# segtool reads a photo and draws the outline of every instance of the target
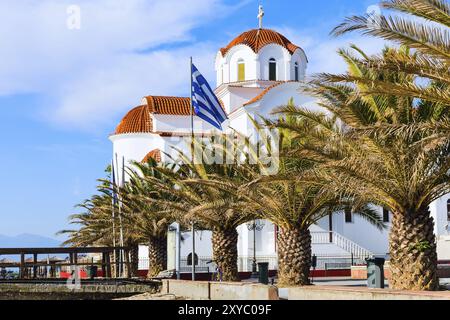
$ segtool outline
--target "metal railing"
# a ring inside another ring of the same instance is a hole
[[[200,256],[196,259],[196,268],[198,272],[213,272],[215,268],[213,264],[209,263],[212,259],[212,257],[208,256]],[[180,261],[180,268],[182,272],[190,272],[190,271],[192,267],[190,263],[188,265],[188,259],[183,257]],[[139,260],[139,270],[147,270],[149,267],[149,258],[145,257],[140,257]]]
[[[210,256],[199,256],[197,260],[196,267],[197,272],[215,272],[215,263],[207,263],[214,259]],[[253,256],[238,256],[238,272],[251,272],[252,270]],[[276,255],[268,255],[264,256],[256,256],[256,262],[269,262],[269,270],[276,270],[278,266],[278,259]],[[146,257],[139,257],[139,270],[147,270],[149,266],[149,259]],[[191,265],[187,263],[187,259],[180,259],[180,268],[181,272],[190,272],[192,267]]]
[[[353,265],[365,265],[366,263],[365,258],[370,256],[358,256],[350,254],[340,255],[322,255],[316,255],[317,261],[315,270],[347,269],[349,269]],[[197,272],[214,272],[215,266],[214,264],[208,264],[207,262],[211,261],[213,257],[204,256],[198,257],[196,266]],[[238,256],[238,272],[252,272],[253,256]],[[269,270],[278,270],[278,259],[277,255],[264,255],[256,257],[256,262],[269,262]],[[181,259],[180,267],[182,272],[191,272],[191,265],[187,265],[187,259]],[[148,258],[139,258],[139,269],[148,269]]]
[[[338,233],[331,231],[318,231],[316,232],[311,232],[312,240],[312,244],[323,244],[332,243],[351,254],[356,258],[363,259],[373,255],[373,253],[358,244],[347,238]]]
[[[358,257],[351,255],[317,255],[317,261],[315,269],[318,270],[346,269],[350,269],[352,265],[365,264],[365,257]]]
[[[238,259],[238,271],[241,272],[252,272],[253,256],[239,256]],[[269,270],[277,270],[278,268],[278,259],[277,255],[264,255],[262,256],[256,256],[256,263],[262,262],[266,262],[269,263]]]

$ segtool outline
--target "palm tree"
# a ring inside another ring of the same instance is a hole
[[[79,246],[91,246],[96,245],[113,247],[113,234],[119,235],[113,230],[114,222],[117,227],[119,223],[117,216],[120,210],[124,242],[124,246],[130,248],[129,256],[125,253],[125,262],[131,266],[129,271],[131,276],[137,276],[138,262],[138,245],[142,243],[149,243],[149,269],[148,276],[151,277],[166,269],[166,262],[167,248],[166,237],[168,227],[173,220],[170,214],[158,208],[155,199],[159,198],[159,193],[152,185],[147,183],[146,177],[153,177],[161,183],[166,182],[156,169],[157,163],[151,160],[147,164],[133,163],[133,169],[129,171],[130,180],[122,186],[112,185],[109,179],[100,179],[101,184],[97,187],[99,193],[77,206],[84,209],[83,213],[75,214],[70,216],[71,224],[76,224],[80,226],[78,230],[61,230],[59,234],[68,234],[69,238],[64,244]],[[113,201],[113,194],[119,195],[120,201]],[[117,238],[115,244],[119,243]]]
[[[373,57],[365,63],[372,69],[380,69],[389,70],[395,73],[399,71],[412,76],[423,78],[445,86],[423,86],[418,83],[397,83],[388,85],[382,81],[369,81],[370,85],[364,92],[368,94],[372,93],[393,94],[399,96],[419,98],[423,100],[435,102],[444,105],[450,105],[450,70],[449,66],[450,58],[450,37],[449,33],[450,21],[450,6],[446,0],[391,0],[382,2],[381,6],[394,13],[390,15],[371,16],[371,15],[349,17],[332,31],[337,36],[358,30],[362,34],[381,38],[415,50],[415,55],[405,55],[401,52],[394,52],[386,57]]]
[[[78,205],[79,208],[85,209],[85,212],[74,214],[72,214],[69,218],[71,224],[75,224],[81,227],[78,229],[70,229],[58,231],[58,234],[63,234],[68,235],[68,239],[62,245],[81,246],[81,247],[97,245],[98,246],[112,246],[112,241],[111,204],[111,197],[107,190],[101,190],[104,192],[99,195],[95,195]]]
[[[390,132],[408,131],[424,135],[428,143],[434,142],[434,147],[427,164],[431,167],[439,166],[441,172],[431,171],[438,178],[425,187],[421,186],[420,193],[428,195],[421,211],[425,211],[425,216],[429,216],[427,203],[449,188],[439,179],[446,179],[445,172],[448,167],[448,150],[445,146],[449,138],[450,78],[450,6],[446,0],[391,0],[383,2],[382,6],[391,11],[392,15],[382,15],[378,17],[362,16],[351,17],[332,31],[336,36],[354,31],[392,41],[415,50],[415,55],[407,55],[395,51],[387,57],[374,57],[364,62],[367,67],[373,70],[385,70],[395,73],[400,72],[420,81],[411,81],[404,83],[391,83],[378,80],[354,78],[357,81],[361,81],[367,84],[367,88],[360,93],[365,96],[374,94],[394,95],[408,99],[420,99],[420,104],[417,113],[426,118],[432,118],[432,122],[412,121],[407,124],[391,125]],[[410,237],[409,232],[415,231],[404,228],[405,224],[417,225],[419,218],[413,218],[407,220],[394,218],[391,236],[391,265],[393,261],[393,286],[400,288],[436,289],[438,285],[435,274],[436,270],[434,253],[429,259],[430,270],[423,275],[418,271],[414,272],[409,270],[416,257],[412,254],[405,254],[406,243],[405,238],[412,237],[420,248],[434,251],[435,247],[432,231],[432,222],[422,222],[424,230],[428,230],[428,235]],[[417,278],[423,279],[416,287],[411,283]],[[430,174],[423,163],[422,174]],[[442,185],[433,189],[433,185]],[[405,281],[402,275],[410,279]],[[401,16],[395,13],[407,14]],[[410,20],[407,16],[416,18]]]
[[[149,266],[148,277],[153,277],[167,268],[167,233],[169,225],[174,221],[173,216],[170,212],[164,210],[158,205],[158,201],[164,197],[174,198],[169,194],[164,194],[160,192],[156,186],[163,184],[169,184],[169,188],[173,187],[168,179],[165,179],[157,168],[158,164],[152,158],[146,163],[133,162],[133,169],[129,172],[130,179],[120,191],[124,210],[124,219],[133,231],[138,236],[141,243],[148,243],[149,261]],[[156,180],[158,184],[153,183]]]
[[[314,163],[305,159],[298,159],[288,156],[296,143],[289,131],[285,129],[280,132],[280,156],[278,173],[274,175],[266,175],[261,163],[251,166],[247,164],[240,165],[239,170],[247,172],[246,176],[253,179],[250,183],[234,183],[225,177],[221,176],[210,179],[209,183],[217,189],[223,190],[229,193],[235,193],[235,197],[240,199],[248,211],[253,211],[256,217],[270,220],[280,228],[277,238],[278,249],[278,284],[283,285],[309,285],[309,276],[311,264],[311,236],[309,227],[325,216],[352,206],[353,211],[369,221],[381,229],[384,225],[378,213],[369,206],[359,202],[349,194],[330,192],[331,188],[329,186],[332,181],[328,181],[314,171]],[[293,125],[296,119],[287,116],[286,123]],[[261,131],[263,126],[254,122],[257,129]],[[262,135],[262,139],[272,139],[270,135]],[[269,141],[263,141],[265,146],[270,146]],[[270,126],[272,123],[266,120],[266,124]]]
[[[218,180],[226,181],[236,186],[250,181],[246,175],[246,171],[236,164],[216,163],[209,161],[196,161],[180,151],[176,171],[164,171],[165,175],[172,178],[173,185],[159,183],[154,179],[148,180],[157,185],[158,189],[172,195],[172,199],[166,198],[158,203],[169,211],[173,212],[178,216],[177,220],[185,226],[195,224],[198,229],[206,229],[212,231],[213,258],[222,271],[222,277],[224,281],[239,281],[237,262],[238,258],[237,243],[238,237],[237,226],[252,220],[253,216],[246,208],[245,204],[235,192],[217,188],[212,181]],[[234,144],[228,137],[223,136],[223,144],[212,139],[208,141],[208,146],[213,146],[217,150],[222,149],[225,157],[227,152],[224,147],[225,143]],[[206,142],[195,141],[195,150],[200,150],[198,156],[206,158],[211,155],[204,149]]]
[[[445,126],[436,124],[448,115],[448,106],[434,101],[420,100],[404,95],[397,95],[396,89],[391,92],[372,91],[372,83],[383,83],[394,88],[412,86],[416,78],[412,74],[400,72],[393,73],[388,69],[372,69],[369,62],[372,58],[359,51],[362,57],[356,58],[344,51],[340,52],[349,65],[349,71],[343,76],[320,74],[312,82],[309,91],[320,97],[320,105],[327,113],[317,113],[290,106],[278,110],[308,123],[310,129],[281,121],[277,124],[294,132],[301,141],[295,153],[297,157],[304,157],[320,164],[338,184],[336,190],[344,190],[390,209],[393,214],[390,242],[391,287],[397,289],[434,290],[438,288],[436,247],[433,226],[428,207],[430,203],[449,191],[450,141],[444,130]],[[393,55],[412,56],[407,49],[386,49],[381,57]]]

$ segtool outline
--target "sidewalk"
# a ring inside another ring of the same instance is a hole
[[[349,277],[328,277],[326,278],[317,278],[313,279],[313,285],[320,286],[331,286],[352,287],[367,287],[367,280],[352,279]],[[288,299],[288,288],[279,288],[278,292],[280,299]],[[440,284],[450,290],[450,278],[444,278],[440,280]],[[388,280],[385,280],[385,288],[387,289],[389,288],[388,284]]]

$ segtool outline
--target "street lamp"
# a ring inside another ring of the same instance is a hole
[[[264,227],[265,223],[264,220],[261,220],[257,219],[259,220],[254,220],[251,222],[247,223],[247,227],[249,231],[253,231],[253,254],[252,271],[251,278],[257,278],[258,276],[256,264],[256,231],[261,231]]]

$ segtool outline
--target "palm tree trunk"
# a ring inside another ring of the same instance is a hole
[[[167,265],[167,240],[165,236],[163,237],[150,237],[149,242],[149,268],[147,276],[149,278],[156,276],[157,274],[166,269]]]
[[[238,234],[237,230],[234,228],[226,230],[218,229],[214,229],[212,236],[213,258],[216,262],[220,268],[222,272],[222,281],[240,281],[237,264],[238,260],[238,252],[237,248]]]
[[[132,277],[136,277],[138,276],[139,256],[139,245],[135,244],[133,244],[132,246],[131,244],[130,255],[130,276]]]
[[[389,281],[390,288],[400,290],[438,290],[439,286],[439,281],[437,277],[437,258],[433,219],[428,210],[413,214],[393,212],[393,219],[390,234],[390,263],[391,277]]]
[[[129,250],[123,250],[123,261],[124,259],[123,269],[125,277],[129,278],[131,277],[130,272],[130,267],[129,269],[130,263],[130,259]]]
[[[278,282],[282,285],[308,285],[311,262],[311,236],[309,228],[293,227],[288,229],[284,228],[280,229],[277,237],[278,247]]]

